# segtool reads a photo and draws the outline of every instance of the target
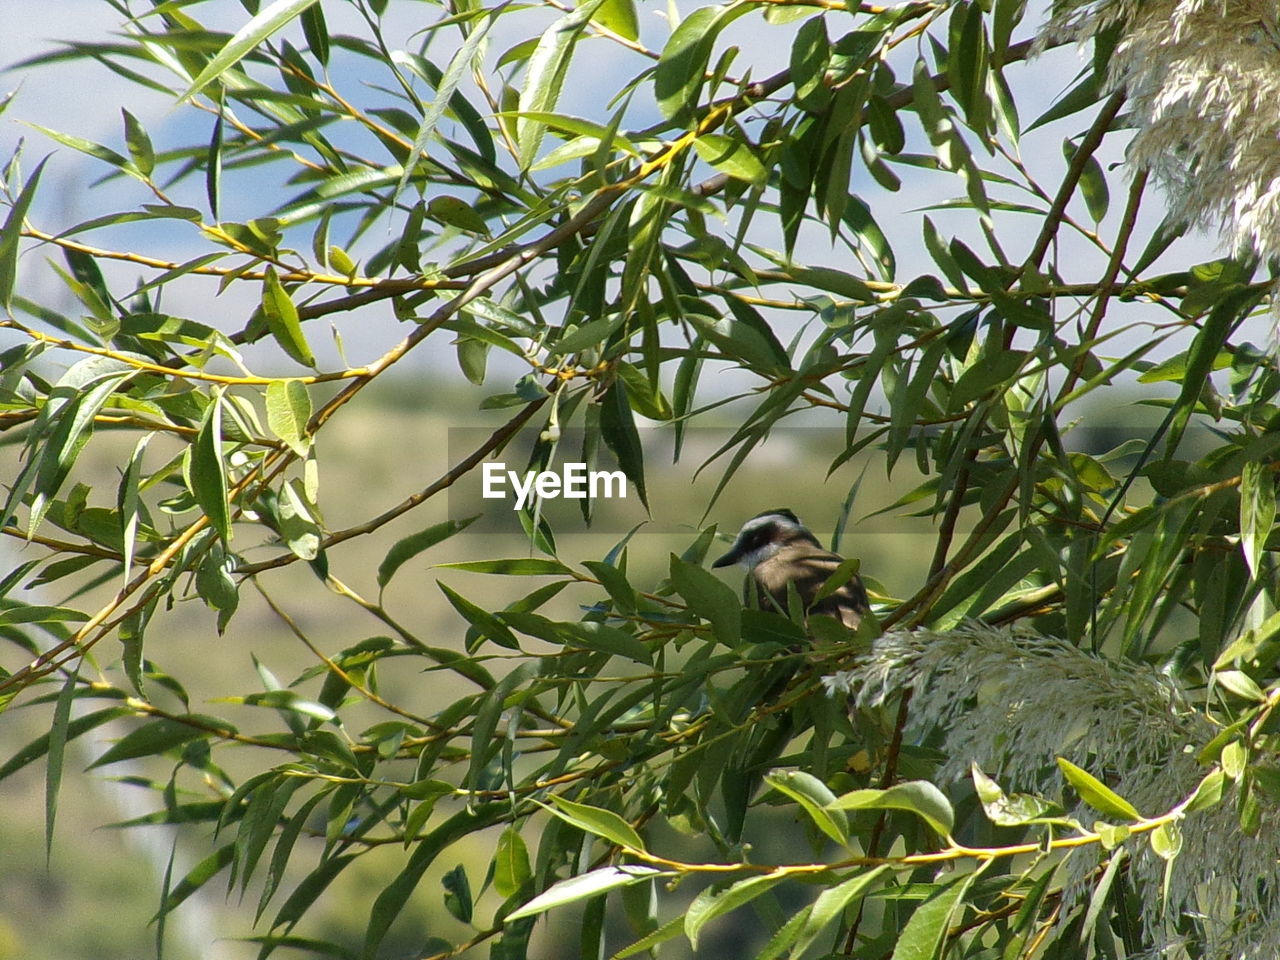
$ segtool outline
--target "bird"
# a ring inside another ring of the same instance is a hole
[[[854,631],[869,608],[866,591],[859,577],[851,572],[849,578],[826,596],[815,602],[815,596],[846,559],[824,549],[819,541],[787,507],[762,512],[744,523],[729,551],[712,563],[714,569],[738,563],[747,569],[743,592],[745,605],[774,610],[786,615],[789,608],[789,587],[793,585],[805,613],[830,615]]]

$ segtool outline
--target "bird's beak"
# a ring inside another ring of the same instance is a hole
[[[713,568],[718,568],[732,565],[740,559],[741,551],[736,541],[731,550],[711,563]]]

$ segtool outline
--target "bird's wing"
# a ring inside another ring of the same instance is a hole
[[[840,556],[801,544],[785,548],[753,569],[753,574],[760,593],[773,602],[762,602],[762,606],[775,606],[784,613],[787,608],[788,583],[794,584],[798,595],[807,608],[812,612],[834,616],[850,627],[856,627],[862,613],[868,609],[865,590],[859,578],[854,575],[827,597],[815,604],[812,599],[844,560]]]

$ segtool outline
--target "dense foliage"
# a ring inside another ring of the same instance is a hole
[[[1142,122],[1106,69],[1129,21],[1113,16],[1034,124],[1018,114],[1042,95],[1021,0],[917,0],[883,7],[826,0],[731,0],[645,23],[634,0],[510,4],[243,0],[229,31],[201,24],[202,4],[105,0],[122,18],[119,37],[76,40],[27,64],[34,82],[55,82],[61,64],[88,59],[184,112],[175,146],[129,109],[113,145],[45,129],[43,135],[101,162],[107,189],[131,207],[77,224],[39,222],[42,167],[16,152],[5,169],[0,254],[0,425],[15,468],[5,479],[4,535],[29,544],[0,579],[0,722],[43,710],[49,732],[0,756],[0,779],[43,762],[51,843],[68,743],[127,721],[93,766],[148,760],[154,812],[139,824],[175,824],[200,863],[163,880],[157,921],[216,883],[256,896],[260,948],[344,954],[317,934],[331,884],[376,856],[362,955],[384,957],[423,888],[471,932],[405,947],[419,956],[677,955],[692,948],[735,956],[975,957],[1268,956],[1278,944],[1275,736],[1277,369],[1265,332],[1271,281],[1257,256],[1190,262],[1184,222],[1142,212],[1161,205],[1144,169],[1107,171],[1097,158]],[[567,555],[535,503],[522,512],[530,555],[457,561],[452,568],[531,584],[513,603],[442,584],[455,631],[425,640],[380,593],[410,563],[446,563],[467,521],[448,518],[380,547],[375,579],[337,550],[438,499],[525,431],[539,434],[529,468],[616,462],[642,497],[659,464],[646,454],[646,420],[677,439],[732,402],[735,429],[708,463],[719,496],[748,457],[793,413],[844,431],[822,468],[868,457],[905,489],[896,508],[932,518],[935,542],[910,597],[879,591],[856,637],[824,619],[750,609],[705,566],[715,529],[674,542],[665,575],[641,579],[629,567],[629,537],[597,556]],[[317,443],[411,352],[449,346],[470,404],[509,418],[426,487],[410,470],[391,478],[397,502],[359,499],[360,519],[332,528]],[[164,624],[175,601],[194,594],[212,611],[195,642],[223,658],[217,638],[255,587],[312,652],[303,673],[192,707]],[[329,590],[320,603],[359,607],[381,620],[379,635],[310,635],[290,617],[275,580],[301,560]],[[340,337],[382,303],[401,324],[371,362],[348,367]],[[35,302],[28,276],[47,255],[78,305]],[[1085,430],[1134,400],[1155,413],[1141,430]],[[899,191],[928,177],[959,195],[923,213]],[[431,697],[384,695],[384,676],[426,670]],[[114,479],[84,471],[84,453],[125,438]],[[888,219],[909,217],[921,248],[895,258]],[[242,324],[213,303],[244,289],[257,306]],[[573,943],[538,944],[561,914],[576,918]],[[208,315],[169,314],[169,301],[195,288]]]

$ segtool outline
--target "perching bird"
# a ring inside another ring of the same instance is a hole
[[[744,583],[744,603],[787,614],[788,608],[788,585],[793,584],[805,612],[830,615],[855,630],[868,609],[867,595],[859,577],[854,574],[830,594],[815,603],[815,596],[845,558],[826,550],[790,509],[782,508],[764,512],[748,520],[741,529],[730,550],[711,565],[716,568],[738,563],[749,570]]]

